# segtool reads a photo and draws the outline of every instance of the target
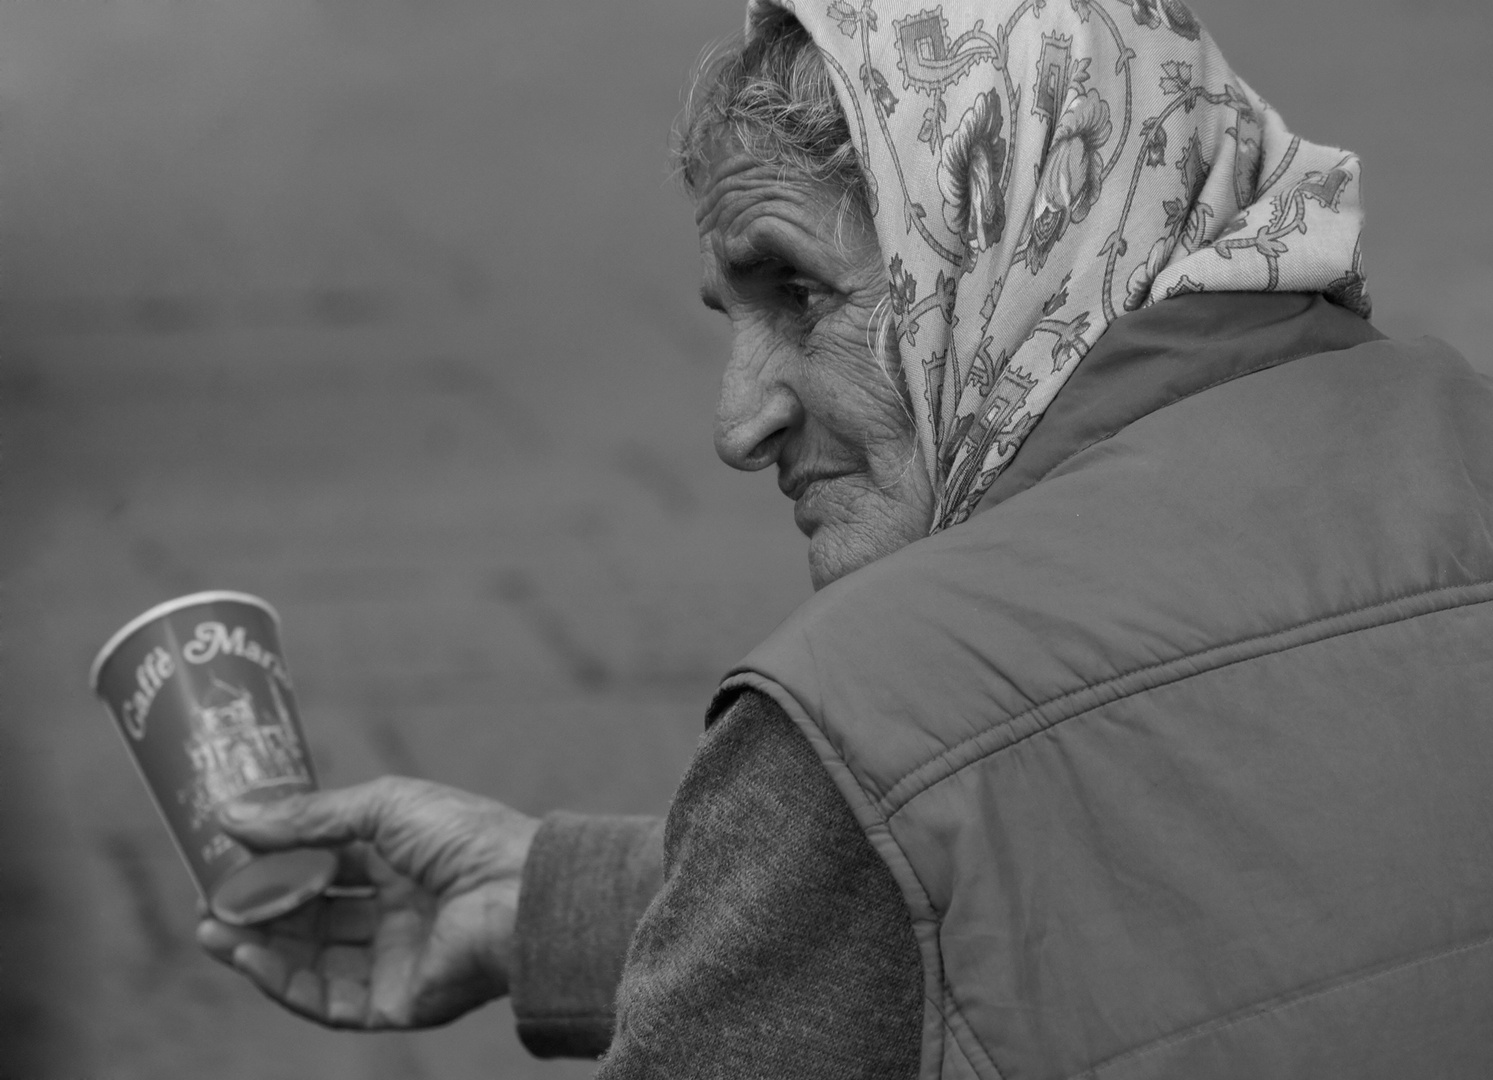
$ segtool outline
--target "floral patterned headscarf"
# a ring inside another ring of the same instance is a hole
[[[1293,137],[1275,112],[1230,70],[1210,37],[1180,0],[941,0],[749,0],[748,31],[775,6],[793,12],[821,50],[851,126],[890,283],[890,303],[921,445],[938,498],[934,532],[965,520],[1091,346],[1114,319],[1158,300],[1196,291],[1316,291],[1365,316],[1370,312],[1360,264],[1359,162],[1355,156]]]

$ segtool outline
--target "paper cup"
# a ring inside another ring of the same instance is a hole
[[[291,679],[281,650],[278,615],[265,601],[243,593],[216,591],[189,595],[161,604],[130,622],[111,638],[94,661],[89,678],[94,692],[104,701],[202,897],[219,920],[239,926],[259,922],[289,911],[322,891],[334,877],[337,859],[333,851],[310,849],[254,855],[219,829],[216,808],[231,800],[265,803],[318,786],[296,712]]]

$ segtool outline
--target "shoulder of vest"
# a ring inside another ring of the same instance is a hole
[[[736,667],[779,684],[836,743],[853,743],[848,763],[872,797],[893,806],[899,785],[975,740],[1016,740],[1091,699],[1256,650],[1283,648],[1338,624],[1400,618],[1426,595],[1454,604],[1493,578],[1493,397],[1489,382],[1443,346],[1378,340],[1268,368],[1156,409],[1053,466],[1040,482],[959,526],[911,545],[823,589]]]

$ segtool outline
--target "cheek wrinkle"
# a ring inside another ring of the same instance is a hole
[[[905,379],[900,378],[900,356],[896,360],[899,370],[899,374],[894,374],[888,358],[895,347],[891,338],[891,324],[892,318],[889,295],[883,295],[876,305],[868,322],[866,341],[868,352],[874,360],[890,388],[895,392],[898,403],[909,426],[915,430],[916,422],[908,396]]]

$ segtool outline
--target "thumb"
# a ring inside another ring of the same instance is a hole
[[[357,840],[371,840],[376,832],[386,799],[384,785],[376,781],[354,787],[292,795],[266,802],[233,801],[218,808],[218,818],[225,832],[253,849],[274,850],[307,846],[334,846]]]

